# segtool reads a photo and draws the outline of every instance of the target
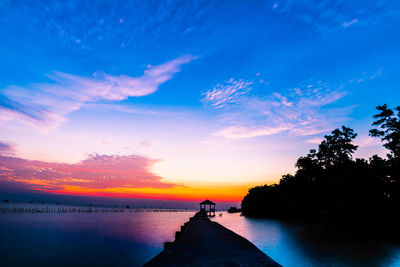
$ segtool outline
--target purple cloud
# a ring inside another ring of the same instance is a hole
[[[13,155],[15,151],[14,145],[13,147],[11,144],[5,142],[1,142],[0,140],[0,156],[3,155]]]
[[[158,161],[141,156],[133,155],[126,156],[106,155],[92,155],[87,159],[77,163],[73,164],[27,160],[20,158],[0,155],[0,181],[4,183],[8,182],[13,184],[18,183],[23,187],[38,190],[52,191],[64,189],[70,187],[77,187],[85,189],[101,189],[124,188],[169,188],[175,185],[161,181],[162,177],[155,175],[149,171],[150,167]]]

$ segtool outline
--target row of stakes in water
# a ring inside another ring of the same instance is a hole
[[[4,208],[0,208],[0,213],[104,213],[127,212],[177,212],[180,210],[168,209],[145,209],[123,208],[103,208],[69,207],[59,207],[55,208],[43,207],[37,208],[39,207],[6,207]]]

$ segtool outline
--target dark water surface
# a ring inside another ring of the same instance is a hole
[[[125,212],[119,213],[15,214],[0,214],[0,266],[141,266],[163,249],[163,241],[173,241],[175,231],[195,213],[193,212]],[[400,266],[400,246],[381,241],[359,241],[327,238],[304,231],[303,227],[283,223],[271,220],[251,219],[224,212],[221,218],[217,216],[214,220],[248,239],[275,260],[285,266]]]
[[[55,213],[49,214],[0,214],[0,266],[141,266],[162,250],[164,241],[173,241],[175,232],[179,230],[181,225],[194,215],[194,212],[121,212],[116,213],[71,213],[59,214]]]
[[[373,240],[359,240],[340,238],[333,238],[314,232],[310,229],[306,230],[301,225],[284,223],[273,220],[248,218],[244,217],[239,214],[231,214],[224,212],[222,217],[217,216],[213,220],[221,224],[249,240],[265,253],[276,261],[284,266],[400,266],[400,244],[392,244],[388,242]]]

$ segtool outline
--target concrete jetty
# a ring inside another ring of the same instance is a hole
[[[143,266],[145,267],[156,266],[281,266],[265,254],[254,245],[246,239],[230,230],[217,223],[210,220],[204,211],[200,211],[181,227],[181,231],[176,232],[176,237],[174,242],[166,242],[164,245],[164,250]]]

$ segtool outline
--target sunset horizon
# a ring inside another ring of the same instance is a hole
[[[2,266],[252,266],[400,266],[400,89],[400,1],[380,0],[263,0],[239,1],[189,0],[0,0],[0,254]]]
[[[114,13],[103,12],[108,8],[76,3],[60,8],[54,2],[45,9],[39,5],[27,4],[2,9],[3,42],[0,47],[3,54],[0,89],[0,170],[1,190],[37,191],[41,193],[183,200],[201,200],[205,196],[221,201],[239,203],[250,188],[256,185],[277,183],[283,174],[294,174],[296,159],[317,146],[326,134],[343,125],[353,128],[359,134],[355,142],[360,146],[355,156],[367,159],[374,154],[385,155],[381,142],[369,136],[368,132],[376,106],[385,103],[394,105],[399,96],[397,36],[388,34],[398,24],[392,24],[397,16],[388,6],[374,3],[370,9],[355,10],[321,4],[309,8],[306,2],[290,3],[267,1],[254,6],[238,3],[229,5],[229,14],[218,17],[224,6],[214,2],[181,5],[180,16],[174,16],[174,3],[159,6],[147,3],[137,8],[132,2],[125,8],[106,3]],[[47,20],[34,19],[27,25],[21,15],[38,14]],[[142,19],[147,12],[153,15],[145,23]],[[68,14],[74,14],[74,20],[68,20]],[[134,16],[126,10],[134,10]]]

